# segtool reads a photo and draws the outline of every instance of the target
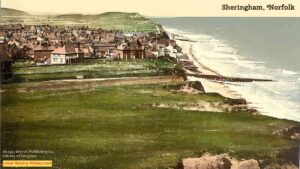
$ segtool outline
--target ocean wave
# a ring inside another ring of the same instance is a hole
[[[296,72],[287,70],[281,69],[280,70],[281,72],[285,74],[294,75],[299,74]]]
[[[300,121],[300,73],[283,69],[274,69],[266,66],[265,62],[258,60],[251,60],[240,54],[239,49],[236,49],[225,43],[225,40],[220,40],[208,35],[200,34],[193,34],[193,33],[172,28],[166,28],[167,32],[173,33],[181,37],[193,40],[195,42],[190,42],[192,45],[192,52],[200,63],[204,64],[218,73],[222,72],[222,75],[255,78],[264,78],[276,80],[278,82],[259,82],[240,85],[233,85],[226,83],[225,85],[231,89],[236,91],[249,101],[251,106],[256,108],[265,115],[283,119],[287,119],[296,121]]]

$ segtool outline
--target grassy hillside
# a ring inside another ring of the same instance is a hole
[[[216,94],[198,94],[176,93],[172,92],[173,84],[154,84],[149,85],[136,85],[113,87],[104,87],[88,90],[50,90],[20,93],[9,92],[1,93],[2,102],[1,111],[2,124],[1,141],[3,150],[50,150],[54,152],[47,155],[39,155],[39,159],[53,160],[54,168],[75,169],[118,168],[122,169],[153,168],[167,168],[175,165],[180,157],[198,157],[202,152],[227,153],[237,158],[246,159],[252,158],[278,161],[277,154],[283,149],[297,146],[299,142],[281,137],[272,135],[273,131],[295,124],[289,121],[263,116],[253,116],[246,112],[231,113],[226,111],[222,113],[179,109],[152,107],[151,104],[174,104],[178,103],[187,104],[202,102],[209,102],[216,104],[223,102],[224,98]]]
[[[131,17],[133,18],[137,17],[145,19],[144,17],[137,13],[133,13],[115,12],[108,12],[104,13],[96,15],[91,15],[75,14],[71,14],[59,15],[55,17],[59,19],[70,20],[87,20],[91,21],[100,20],[106,17],[113,18],[119,18],[123,17],[123,18],[127,17]]]
[[[156,31],[156,29],[153,23],[148,19],[141,15],[137,13],[112,12],[102,13],[104,14],[94,15],[89,15],[75,14],[61,15],[54,17],[59,20],[72,21],[76,21],[88,23],[92,25],[92,26],[101,27],[105,29],[117,29],[127,31],[145,31],[147,32]]]
[[[5,8],[0,8],[0,16],[20,16],[29,15],[28,13],[21,11],[13,9]]]
[[[10,17],[6,17],[0,18],[0,25],[7,24],[13,24],[36,25],[42,25],[47,24],[47,25],[70,26],[88,26],[94,28],[100,28],[110,30],[114,29],[115,30],[121,30],[127,32],[133,31],[140,32],[156,32],[157,30],[154,23],[152,21],[137,13],[112,12],[105,13],[96,15],[70,14],[53,16],[54,15],[29,15],[28,13],[12,9],[3,8],[1,11],[1,16],[12,16]]]
[[[275,136],[273,132],[286,127],[300,124],[295,122],[258,115],[253,115],[247,110],[238,110],[231,112],[215,109],[196,109],[202,106],[224,104],[229,100],[219,95],[212,93],[205,93],[193,94],[176,91],[178,86],[187,83],[181,81],[150,83],[156,81],[154,75],[170,75],[163,70],[174,70],[174,64],[165,60],[119,60],[106,61],[99,59],[88,59],[85,64],[75,65],[47,66],[43,67],[31,66],[27,63],[17,62],[13,65],[15,75],[24,83],[5,84],[1,86],[1,145],[3,150],[52,150],[50,154],[41,154],[31,160],[38,159],[53,160],[54,169],[96,169],[100,168],[109,169],[165,169],[174,167],[179,159],[189,157],[199,157],[202,153],[209,152],[213,154],[227,153],[231,156],[240,159],[255,159],[264,160],[265,164],[274,161],[290,160],[277,156],[284,150],[299,146],[298,142],[285,137]],[[134,84],[121,79],[117,83],[113,80],[84,82],[40,82],[46,80],[73,79],[82,74],[85,78],[118,77],[131,76],[140,77],[153,76],[143,83],[138,82]]]

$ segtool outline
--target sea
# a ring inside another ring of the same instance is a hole
[[[272,79],[276,82],[262,82],[244,83],[226,84],[231,89],[238,92],[244,98],[248,101],[250,105],[258,110],[263,114],[269,116],[282,119],[286,119],[300,122],[300,18],[261,18],[207,17],[181,17],[177,18],[151,18],[155,22],[161,24],[166,31],[193,40],[192,45],[192,52],[200,62],[215,71],[226,76]]]

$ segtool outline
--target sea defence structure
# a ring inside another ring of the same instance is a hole
[[[256,82],[254,81],[263,82],[271,82],[275,80],[270,79],[266,79],[250,78],[234,77],[228,77],[219,75],[215,75],[199,74],[186,74],[186,76],[193,76],[195,77],[207,79],[216,81],[231,82]]]
[[[238,77],[224,76],[217,73],[215,74],[205,74],[202,72],[198,70],[197,66],[195,66],[193,62],[185,59],[179,59],[177,61],[182,69],[184,73],[185,79],[187,79],[187,76],[191,76],[199,78],[211,80],[221,82],[256,82],[254,81],[261,82],[274,82],[274,80],[270,79],[251,78]]]

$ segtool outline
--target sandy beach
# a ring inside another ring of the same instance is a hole
[[[211,93],[218,93],[225,97],[235,99],[240,99],[241,97],[241,95],[237,93],[238,92],[232,90],[227,86],[224,84],[220,82],[214,82],[209,80],[197,78],[197,77],[188,76],[188,80],[193,81],[200,81],[202,84],[206,92]],[[197,60],[196,59],[194,55],[192,53],[192,43],[187,41],[183,41],[177,40],[176,42],[181,48],[182,46],[182,52],[187,54],[190,61],[193,61],[194,65],[197,66],[198,70],[204,74],[215,75],[219,75],[218,72],[216,72],[213,70],[205,66]]]

